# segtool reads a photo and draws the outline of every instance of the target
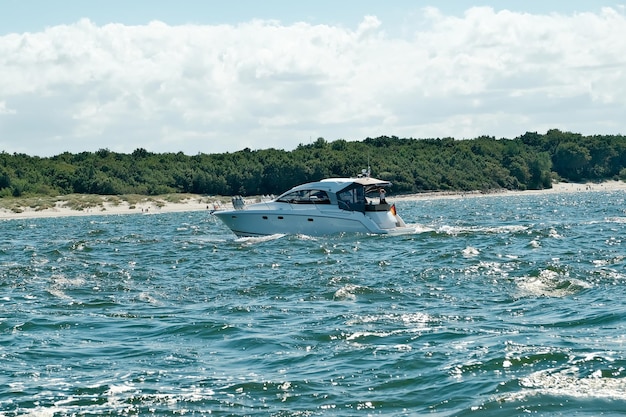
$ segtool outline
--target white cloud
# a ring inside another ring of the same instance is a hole
[[[384,29],[395,24],[367,15],[356,29],[303,23],[284,25],[274,21],[251,21],[241,25],[171,26],[156,21],[144,26],[97,25],[85,20],[35,33],[13,34],[0,37],[0,150],[46,155],[104,148],[127,153],[141,146],[153,152],[218,152],[273,147],[290,149],[317,137],[355,139],[385,135],[408,137],[474,137],[482,134],[508,137],[555,127],[585,133],[626,133],[624,117],[626,106],[626,17],[623,10],[606,8],[597,13],[534,15],[478,7],[467,10],[463,16],[448,16],[432,8],[415,17],[413,32],[404,37],[390,37]]]
[[[4,115],[15,114],[15,111],[9,108],[7,108],[6,103],[5,101],[0,101],[0,115]]]

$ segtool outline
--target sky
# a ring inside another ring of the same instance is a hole
[[[330,142],[338,139],[355,140],[381,136],[469,139],[484,135],[505,139],[555,129],[587,134],[626,134],[626,1],[527,1],[343,0],[339,1],[243,0],[223,1],[201,0],[112,0],[104,1],[64,0],[0,0],[0,152],[19,153],[44,157],[104,149],[128,154],[141,147],[151,152],[216,153],[272,148],[290,150],[321,137]]]

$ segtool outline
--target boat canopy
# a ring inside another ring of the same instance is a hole
[[[374,186],[381,187],[392,186],[391,182],[370,177],[359,177],[355,178],[330,178],[321,180],[320,182],[335,182],[340,183],[351,182],[360,184],[364,186]]]
[[[333,184],[334,189],[333,191],[337,192],[342,189],[351,184],[359,185],[364,187],[366,194],[374,190],[391,186],[392,184],[391,182],[370,177],[359,177],[357,178],[334,178],[324,179],[319,182],[325,184]]]

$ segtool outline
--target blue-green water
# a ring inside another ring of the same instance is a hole
[[[572,194],[498,196],[452,200],[397,201],[397,208],[407,222],[419,225],[415,234],[396,237],[351,235],[318,238],[291,236],[239,240],[207,212],[0,221],[0,416],[191,415],[248,416],[402,416],[623,415],[626,405],[626,196],[624,192],[584,192]]]

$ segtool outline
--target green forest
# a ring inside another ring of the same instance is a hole
[[[231,153],[186,155],[182,153],[155,153],[139,148],[130,154],[115,153],[107,149],[75,154],[66,152],[52,157],[39,157],[15,153],[0,152],[0,197],[79,194],[120,195],[127,194],[158,195],[172,193],[190,193],[208,195],[254,195],[277,194],[295,185],[328,177],[354,176],[370,164],[374,177],[392,181],[392,193],[416,193],[430,191],[489,191],[503,189],[518,190],[551,188],[553,181],[581,182],[614,179],[626,180],[626,137],[621,135],[599,135],[589,136],[553,129],[544,134],[529,132],[513,139],[482,136],[474,139],[457,140],[452,138],[420,139],[381,136],[354,142],[341,139],[330,142],[321,137],[309,144],[302,144],[292,151],[269,149],[256,150],[246,149]]]

